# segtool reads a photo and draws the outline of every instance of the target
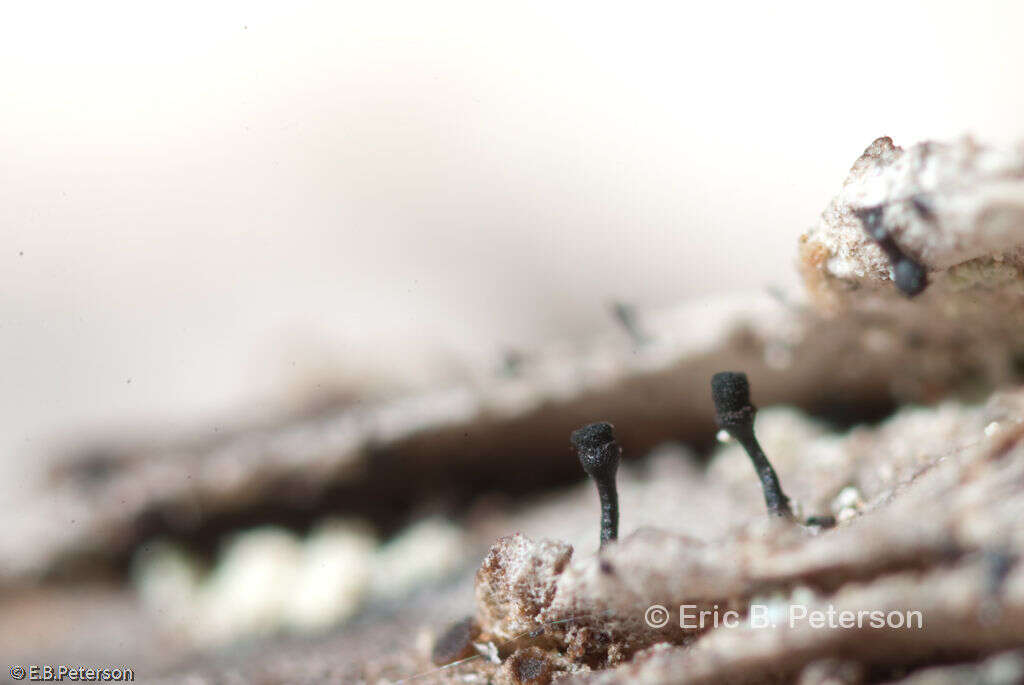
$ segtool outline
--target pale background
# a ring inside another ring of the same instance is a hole
[[[125,429],[205,425],[238,411],[278,411],[305,385],[320,382],[376,390],[449,382],[474,365],[496,364],[504,350],[575,338],[609,325],[608,302],[614,298],[653,308],[712,292],[794,284],[795,236],[815,220],[861,150],[880,134],[903,144],[970,133],[994,143],[1024,139],[1024,11],[1022,3],[788,3],[668,5],[535,2],[182,3],[6,3],[0,23],[0,410],[0,483],[11,490],[23,488],[63,441]]]

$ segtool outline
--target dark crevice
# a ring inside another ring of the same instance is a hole
[[[877,425],[889,418],[898,410],[899,405],[892,397],[879,397],[877,401],[872,403],[854,402],[839,396],[834,396],[823,399],[818,403],[808,408],[808,415],[827,424],[829,428],[836,432],[845,432],[855,427],[863,425]]]

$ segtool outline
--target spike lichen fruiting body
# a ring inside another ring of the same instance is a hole
[[[861,222],[865,232],[883,251],[889,259],[893,274],[893,280],[898,289],[908,297],[912,297],[920,293],[927,287],[928,281],[925,267],[903,252],[896,243],[891,234],[883,225],[883,216],[884,206],[877,206],[857,209],[853,212]]]
[[[621,448],[614,437],[611,424],[606,422],[598,422],[583,427],[573,432],[569,440],[577,450],[581,465],[587,474],[594,480],[599,496],[601,508],[601,524],[600,541],[602,548],[607,542],[617,540],[619,515],[617,491],[615,479],[621,454]]]
[[[716,410],[716,420],[719,426],[726,431],[741,444],[751,460],[762,486],[765,500],[769,513],[773,515],[792,518],[792,512],[789,505],[789,499],[782,490],[778,477],[755,436],[754,427],[756,408],[750,400],[749,385],[746,374],[738,372],[722,372],[714,374],[711,381],[712,397]]]

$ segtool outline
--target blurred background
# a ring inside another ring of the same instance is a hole
[[[787,3],[736,5],[547,3],[178,2],[167,6],[98,0],[88,3],[18,3],[7,6],[0,27],[0,340],[4,369],[0,402],[0,502],[31,486],[55,453],[81,436],[182,428],[237,412],[275,414],[304,401],[319,387],[379,395],[444,385],[497,365],[507,352],[580,337],[607,325],[612,300],[653,308],[713,293],[794,286],[796,236],[816,220],[862,149],[882,134],[899,144],[971,134],[993,144],[1024,140],[1024,48],[1024,6],[1017,2]]]
[[[14,4],[0,24],[0,342],[5,366],[0,395],[0,483],[19,488],[58,437],[117,427],[185,425],[212,412],[277,405],[310,381],[385,390],[442,382],[513,349],[585,333],[606,324],[611,299],[651,308],[714,292],[793,284],[795,238],[823,209],[859,152],[880,134],[903,144],[970,133],[990,142],[1024,138],[1024,47],[1017,35],[1024,13],[1020,3],[774,3],[770,6],[643,4],[610,8],[587,3],[334,3],[181,2],[165,8],[101,0],[90,3]]]

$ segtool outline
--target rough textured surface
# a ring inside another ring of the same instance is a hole
[[[928,142],[903,150],[885,136],[874,141],[854,164],[840,192],[824,212],[818,226],[803,236],[803,250],[826,249],[829,254],[821,266],[831,278],[844,279],[849,283],[888,280],[890,264],[880,249],[873,245],[855,211],[880,206],[883,224],[903,250],[925,264],[934,273],[980,258],[1006,259],[1008,266],[1020,266],[1023,254],[1020,247],[1024,234],[1024,148],[1010,150],[986,147],[967,137],[951,143]]]
[[[688,648],[655,651],[601,677],[608,682],[719,682],[725,677],[757,682],[765,671],[791,678],[814,660],[855,647],[857,660],[870,665],[915,665],[943,653],[965,657],[1018,645],[1024,632],[1024,566],[1016,562],[1024,537],[1019,521],[1024,514],[1024,393],[997,396],[985,407],[905,411],[875,430],[859,429],[841,441],[827,434],[793,449],[778,451],[781,473],[797,472],[793,492],[804,494],[805,507],[828,508],[847,486],[858,490],[852,513],[836,529],[823,531],[770,522],[756,516],[721,539],[706,543],[671,529],[639,529],[597,555],[574,559],[556,581],[554,597],[536,616],[537,624],[573,619],[550,626],[547,633],[560,639],[559,651],[587,667],[609,666],[641,648],[659,643],[682,644],[686,637],[674,608],[669,626],[655,630],[643,624],[644,612],[650,605],[734,608],[743,613],[752,602],[845,608],[916,609],[925,615],[922,631],[723,628],[708,631]],[[737,455],[733,447],[719,454],[708,478],[729,480]],[[533,596],[520,575],[516,580],[518,593]],[[545,573],[541,582],[546,597],[553,579]],[[992,569],[1003,560],[1006,565],[996,582]]]
[[[564,543],[550,540],[533,541],[518,534],[502,538],[491,549],[477,574],[476,589],[480,620],[491,636],[499,640],[507,640],[523,632],[537,628],[540,612],[550,603],[555,592],[555,583],[567,564],[572,554],[572,547]]]
[[[880,138],[868,147],[852,168],[840,194],[830,203],[816,226],[801,236],[801,267],[813,301],[826,311],[854,310],[873,313],[906,328],[916,325],[924,337],[954,332],[958,326],[971,342],[982,331],[1006,335],[1022,326],[1019,304],[1024,291],[1021,279],[1024,252],[1024,149],[1002,150],[985,147],[968,138],[951,143],[924,143],[903,151],[888,138]],[[877,220],[879,230],[890,236],[899,249],[926,267],[930,283],[921,299],[909,301],[891,285],[892,261],[869,235],[870,218]]]
[[[832,201],[815,226],[800,237],[800,265],[810,298],[820,313],[836,322],[860,321],[865,343],[901,355],[900,349],[921,354],[922,366],[893,374],[893,382],[936,389],[950,382],[949,369],[941,360],[945,356],[961,373],[960,380],[981,389],[1018,372],[1024,359],[1024,277],[1024,149],[991,149],[966,138],[950,143],[925,143],[905,150],[895,146],[889,138],[880,138],[870,145],[852,167],[840,193]],[[929,284],[922,294],[909,299],[891,283],[891,262],[882,249],[869,237],[858,211],[876,207],[881,225],[901,250],[927,267]]]
[[[367,644],[350,633],[306,646],[276,642],[258,659],[221,658],[187,671],[207,682],[266,676],[268,682],[316,682],[311,673],[344,673],[351,681],[380,682],[427,672],[415,682],[515,681],[514,654],[541,660],[550,676],[600,682],[818,682],[832,671],[851,676],[844,683],[924,677],[918,668],[938,662],[961,662],[964,669],[983,668],[974,661],[1020,647],[1024,628],[1024,533],[1018,523],[1024,513],[1024,391],[999,394],[979,407],[950,402],[935,408],[907,408],[880,425],[838,434],[790,409],[766,408],[758,418],[765,449],[775,457],[780,476],[804,511],[837,512],[842,522],[831,531],[768,521],[750,463],[735,444],[720,448],[705,471],[684,451],[665,449],[625,471],[620,485],[632,511],[625,538],[597,553],[591,536],[596,525],[591,488],[586,483],[514,514],[481,519],[473,527],[481,535],[492,529],[538,531],[590,542],[574,554],[565,543],[513,535],[498,540],[476,574],[477,608],[481,631],[473,644],[480,658],[441,672],[431,662],[432,650],[449,622],[431,619],[415,607],[379,628],[399,640]],[[677,606],[687,604],[746,612],[754,602],[781,612],[792,603],[823,610],[921,610],[923,630],[728,628],[679,630]],[[469,606],[472,593],[466,580],[437,598],[437,606],[453,611]],[[655,602],[672,609],[669,625],[655,630],[644,623],[644,610]],[[425,640],[417,639],[417,624],[432,629]],[[287,670],[304,653],[303,671]],[[333,644],[330,653],[315,646]]]

